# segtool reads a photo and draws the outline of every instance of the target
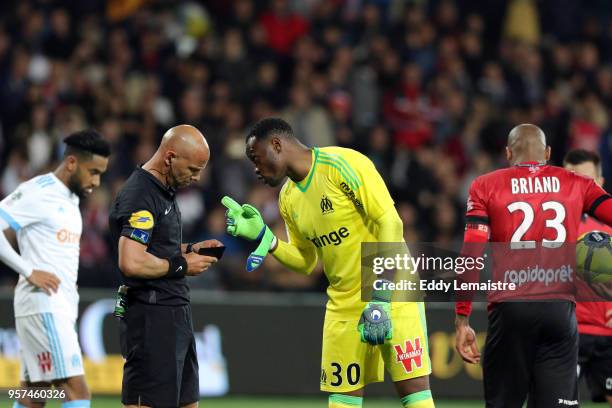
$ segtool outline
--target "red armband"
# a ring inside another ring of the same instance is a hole
[[[601,197],[594,203],[590,211],[593,216],[600,221],[612,227],[612,198],[609,194]]]

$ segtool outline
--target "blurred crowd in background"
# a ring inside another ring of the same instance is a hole
[[[153,0],[82,0],[78,1],[22,0],[0,3],[0,193],[3,198],[23,181],[54,168],[62,153],[62,139],[73,131],[93,127],[112,142],[114,153],[102,186],[83,203],[84,226],[79,286],[111,287],[120,282],[109,243],[107,220],[109,202],[135,167],[152,156],[164,131],[178,122],[196,125],[206,136],[213,155],[200,183],[179,193],[178,198],[183,217],[185,242],[217,237],[229,248],[216,268],[190,281],[192,287],[225,290],[323,290],[327,285],[319,267],[310,277],[287,271],[270,257],[258,271],[248,274],[243,267],[250,247],[224,234],[224,209],[218,201],[225,194],[257,206],[280,237],[285,231],[277,209],[277,192],[257,182],[243,148],[249,126],[259,119],[275,115],[287,119],[303,143],[313,146],[338,145],[357,149],[373,159],[393,195],[409,241],[450,243],[462,240],[463,216],[469,183],[478,175],[505,165],[504,149],[508,131],[517,123],[532,122],[543,128],[553,149],[553,163],[560,164],[566,150],[577,147],[600,151],[607,180],[612,181],[612,136],[610,118],[612,103],[612,10],[606,0],[583,2],[576,0],[270,0],[216,0],[196,2]],[[0,273],[0,285],[14,285],[17,274],[4,268]]]

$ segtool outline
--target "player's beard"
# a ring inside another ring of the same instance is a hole
[[[269,185],[271,187],[276,187],[278,186],[284,181],[285,177],[281,177],[283,178],[271,178],[265,179],[265,183]]]
[[[70,190],[72,192],[82,199],[86,196],[86,192],[82,185],[82,183],[79,176],[78,172],[71,175],[68,181],[68,187]]]
[[[271,187],[276,187],[282,184],[286,179],[288,177],[286,168],[275,168],[274,172],[273,173],[270,177],[264,177],[264,182]]]

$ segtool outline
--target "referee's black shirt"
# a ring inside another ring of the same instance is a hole
[[[117,195],[112,205],[109,220],[111,237],[115,253],[117,253],[119,238],[123,236],[146,245],[148,252],[159,258],[167,259],[181,252],[182,233],[181,216],[176,200],[174,190],[167,188],[148,171],[138,167],[131,175]],[[163,278],[152,279],[128,278],[123,275],[124,282],[129,286],[128,298],[132,301],[164,305],[186,305],[189,301],[189,291],[185,278]]]

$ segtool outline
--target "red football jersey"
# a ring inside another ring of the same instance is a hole
[[[523,284],[515,293],[489,293],[489,300],[494,302],[513,298],[528,299],[573,299],[573,279],[567,279],[566,270],[553,274],[555,280],[552,285],[537,278],[539,272],[546,273],[555,261],[560,267],[570,257],[575,261],[575,252],[566,249],[561,259],[553,252],[546,249],[562,243],[575,243],[578,237],[579,224],[583,213],[589,213],[609,195],[591,179],[571,172],[559,167],[533,162],[528,162],[488,173],[475,179],[470,188],[466,217],[467,224],[489,224],[489,241],[493,243],[512,243],[508,245],[499,245],[498,248],[507,248],[506,252],[498,249],[493,259],[494,263],[493,272],[497,281],[516,281],[517,271],[536,278]],[[470,306],[464,307],[459,301],[457,308],[459,314],[469,314]],[[523,270],[518,266],[516,271],[510,268],[521,261]],[[560,274],[563,279],[557,280]],[[511,273],[508,280],[509,269]]]
[[[531,163],[521,164],[489,173],[475,179],[470,189],[466,217],[469,223],[475,217],[485,217],[490,227],[490,242],[536,241],[576,242],[578,237],[578,229],[583,213],[589,213],[596,202],[607,196],[606,192],[591,179],[566,170],[560,167]]]
[[[578,329],[579,333],[594,335],[612,336],[612,328],[607,326],[606,323],[611,318],[607,318],[606,313],[612,309],[612,302],[577,302],[576,307],[576,314],[578,322]],[[584,215],[579,227],[579,236],[592,231],[602,231],[612,235],[612,228],[602,223],[591,217]],[[588,290],[588,288],[583,288],[583,290]]]

